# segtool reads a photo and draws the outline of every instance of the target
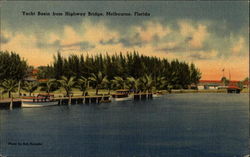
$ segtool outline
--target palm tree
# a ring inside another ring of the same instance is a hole
[[[66,92],[66,96],[70,97],[68,96],[70,96],[70,92],[71,92],[73,87],[75,86],[76,82],[75,81],[75,77],[72,77],[68,78],[64,76],[63,77],[62,75],[61,80],[59,80],[61,87],[63,87],[64,88]]]
[[[114,77],[114,79],[112,81],[114,85],[117,89],[125,89],[126,85],[126,81],[121,77],[117,76],[118,77]]]
[[[167,86],[167,84],[168,84],[166,79],[164,78],[166,77],[160,77],[160,76],[156,78],[155,84],[156,90],[160,90]]]
[[[151,76],[146,74],[146,75],[140,78],[140,82],[142,90],[146,92],[147,90],[147,92],[151,92],[154,85],[154,82]]]
[[[104,75],[103,76],[102,72],[99,71],[97,74],[91,73],[91,77],[89,78],[92,82],[94,87],[96,90],[96,95],[98,95],[98,91],[100,87],[101,89],[102,84],[103,86],[104,80],[108,77]]]
[[[26,82],[25,81],[24,86],[25,87],[21,88],[27,92],[29,92],[29,96],[31,96],[31,95],[38,87],[38,83],[36,82]]]
[[[83,77],[82,77],[78,79],[76,85],[77,88],[81,91],[82,91],[82,96],[84,96],[88,88],[88,84],[89,80],[87,78]]]
[[[40,83],[41,89],[39,90],[44,91],[48,94],[51,92],[56,91],[58,88],[59,90],[59,85],[56,79],[50,79],[46,82]]]
[[[16,80],[7,80],[5,79],[1,84],[0,86],[3,88],[2,94],[7,93],[8,93],[8,97],[10,98],[11,97],[11,93],[14,92],[16,92],[17,87],[18,89],[18,84]]]
[[[139,79],[135,79],[135,78],[131,76],[132,77],[127,77],[127,85],[129,89],[134,91],[134,93],[137,93],[139,86]]]
[[[103,81],[104,86],[107,90],[108,88],[108,96],[110,93],[110,91],[113,86],[113,81],[112,80],[108,80],[106,77]]]

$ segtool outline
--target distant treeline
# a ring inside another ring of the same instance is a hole
[[[54,57],[54,61],[51,65],[43,66],[38,67],[37,79],[55,79],[60,80],[64,76],[68,78],[73,76],[77,79],[83,77],[88,78],[100,72],[109,80],[113,80],[118,76],[125,80],[129,77],[134,77],[132,78],[138,79],[146,76],[150,76],[156,85],[158,80],[164,79],[165,86],[171,86],[171,88],[188,88],[189,85],[198,83],[201,76],[199,69],[195,67],[194,63],[189,64],[185,62],[180,61],[176,59],[169,62],[166,58],[161,59],[156,57],[152,57],[141,55],[136,52],[128,53],[124,55],[122,53],[113,55],[103,55],[101,54],[93,56],[85,55],[87,56],[79,55],[71,55],[68,57],[64,57],[59,53]],[[7,52],[0,51],[0,82],[4,80],[15,80],[20,81],[24,80],[31,75],[32,68],[28,65],[26,60],[22,59],[19,55],[13,52]]]
[[[162,59],[156,57],[152,57],[141,55],[136,52],[128,53],[124,56],[122,53],[113,55],[104,55],[100,54],[95,56],[71,55],[65,59],[59,52],[55,57],[52,65],[38,67],[39,71],[38,76],[39,79],[52,78],[59,79],[63,76],[69,77],[73,76],[77,78],[83,77],[88,78],[92,76],[92,74],[96,74],[100,72],[107,77],[108,80],[112,80],[118,76],[123,78],[124,80],[128,77],[132,77],[136,79],[146,76],[151,76],[156,83],[161,78],[165,79],[166,85],[170,85],[174,88],[188,88],[188,85],[193,84],[191,83],[197,84],[201,76],[199,69],[195,67],[193,63],[189,64],[185,62],[180,61],[176,59],[169,62],[166,58]]]

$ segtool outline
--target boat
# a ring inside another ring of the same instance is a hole
[[[159,92],[153,93],[153,97],[156,98],[160,97],[164,95],[161,91],[157,91]]]
[[[241,91],[241,89],[239,87],[235,86],[228,86],[227,89],[227,93],[240,93]]]
[[[53,97],[54,97],[53,95],[45,94],[38,94],[37,96],[27,97],[22,97],[21,102],[22,100],[22,107],[27,108],[41,107],[52,106],[58,105],[58,101],[54,100]]]
[[[130,93],[129,90],[123,89],[121,90],[116,90],[116,93],[111,95],[113,99],[113,100],[118,101],[124,101],[133,100],[133,95],[128,94]]]

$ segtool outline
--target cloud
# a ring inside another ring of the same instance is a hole
[[[38,40],[34,34],[28,34],[20,33],[16,33],[11,36],[11,40],[7,43],[3,44],[1,44],[1,50],[6,50],[15,52],[19,54],[20,54],[21,57],[28,61],[29,64],[34,65],[44,65],[48,64],[52,61],[53,57],[53,53],[49,53],[51,52],[51,49],[49,48],[45,50],[37,47],[37,42]]]
[[[231,50],[234,55],[238,55],[243,49],[245,45],[245,41],[243,37],[239,37],[241,38],[238,40],[239,41],[235,43],[231,49]]]
[[[198,21],[175,21],[175,24],[164,24],[159,21],[151,20],[132,26],[124,27],[124,30],[115,29],[102,20],[98,21],[84,20],[79,25],[74,27],[67,25],[63,26],[61,30],[53,31],[48,31],[42,34],[38,34],[32,31],[31,33],[18,32],[14,34],[4,35],[10,39],[7,43],[2,44],[2,49],[12,51],[19,53],[22,57],[27,58],[28,62],[33,65],[45,65],[51,63],[53,60],[53,55],[55,55],[57,51],[61,51],[65,57],[71,54],[89,54],[93,55],[103,53],[113,54],[121,52],[123,53],[137,51],[141,54],[150,56],[165,57],[169,59],[169,60],[177,58],[180,60],[191,61],[203,61],[204,64],[212,60],[225,59],[234,53],[238,55],[246,51],[246,39],[237,34],[232,34],[229,39],[222,37],[212,31],[211,26]]]
[[[146,42],[150,42],[155,39],[161,39],[170,33],[171,33],[171,29],[169,27],[165,26],[162,24],[158,22],[152,21],[147,21],[141,26],[136,26],[133,28],[138,35],[138,36],[142,41]]]
[[[117,40],[118,39],[111,38],[113,39],[105,40],[100,40],[100,44],[105,45],[113,45],[119,43]]]
[[[4,36],[5,35],[0,35],[0,40],[1,38],[0,43],[3,43],[4,44],[9,42],[10,40],[11,39]]]
[[[5,44],[8,43],[11,39],[11,35],[12,37],[11,33],[5,31],[1,31],[0,37],[1,41],[0,39],[0,44],[3,43],[1,44]]]
[[[205,42],[209,35],[208,31],[207,30],[207,26],[204,24],[199,24],[193,23],[193,25],[191,21],[184,20],[180,20],[178,23],[180,32],[180,36],[181,34],[184,38],[184,41],[188,43],[189,47],[195,49],[199,49],[203,48]]]
[[[189,59],[200,60],[209,60],[216,59],[217,55],[218,55],[218,51],[214,50],[209,50],[211,51],[192,51],[187,54],[187,57],[191,58]]]
[[[81,25],[80,28],[82,30],[80,30],[82,38],[89,42],[93,43],[98,44],[102,41],[102,42],[106,42],[112,39],[116,39],[120,38],[120,33],[114,30],[113,30],[107,26],[107,24],[103,21],[94,22],[89,20],[84,20]]]
[[[42,49],[53,48],[59,48],[61,45],[61,41],[60,40],[56,40],[52,42],[47,42],[39,40],[39,41],[36,42],[37,49],[38,48]]]
[[[205,25],[199,25],[196,32],[195,30],[192,35],[192,39],[189,41],[188,42],[192,48],[202,48],[203,46],[203,44],[208,35],[207,28]]]
[[[59,51],[68,51],[66,50],[75,51],[85,51],[83,50],[87,51],[92,49],[95,48],[95,45],[91,44],[88,42],[80,42],[76,43],[64,45],[61,45]]]
[[[134,34],[134,36],[132,37],[123,37],[116,39],[113,38],[105,41],[103,40],[102,39],[99,43],[102,45],[113,45],[120,44],[125,47],[127,48],[130,47],[138,46],[140,47],[144,45],[145,44],[147,43],[145,42],[144,42],[141,40],[140,39],[138,36],[138,34]]]
[[[36,43],[37,47],[37,48],[44,49],[52,48],[57,50],[58,51],[87,51],[92,49],[96,46],[88,42],[84,41],[76,42],[77,43],[66,44],[62,44],[62,41],[60,40],[54,40],[56,41],[45,43],[47,42],[42,42],[40,41]]]
[[[174,53],[184,51],[185,47],[186,46],[182,46],[184,45],[176,41],[170,41],[172,42],[167,42],[160,45],[154,50],[159,51]]]
[[[151,21],[147,21],[140,25],[129,27],[127,29],[127,33],[123,34],[116,32],[114,37],[114,33],[112,38],[112,35],[111,38],[104,40],[105,39],[101,39],[99,43],[103,45],[107,45],[122,44],[125,48],[138,46],[140,47],[144,46],[147,44],[151,44],[155,42],[159,42],[171,32],[170,28],[158,22]],[[110,35],[107,36],[110,37]]]

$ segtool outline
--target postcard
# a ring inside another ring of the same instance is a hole
[[[244,1],[0,1],[0,113],[0,157],[249,157],[249,1]]]

